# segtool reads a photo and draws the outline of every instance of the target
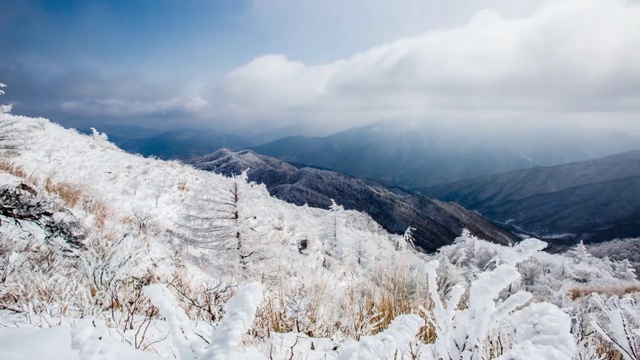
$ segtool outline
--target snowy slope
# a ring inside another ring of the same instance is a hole
[[[177,163],[133,156],[118,149],[97,132],[92,136],[81,135],[45,120],[16,116],[6,112],[0,114],[2,159],[1,188],[11,192],[19,185],[32,190],[13,196],[23,202],[39,202],[52,217],[64,217],[77,226],[82,239],[74,246],[60,237],[49,238],[40,225],[44,220],[15,222],[2,218],[3,252],[11,266],[10,284],[4,283],[0,292],[8,295],[7,305],[22,310],[38,303],[37,311],[58,317],[62,313],[79,316],[105,309],[133,312],[139,287],[151,282],[170,283],[183,298],[197,303],[189,308],[191,316],[213,319],[220,316],[224,304],[240,282],[255,280],[265,283],[270,300],[267,311],[280,311],[272,321],[278,323],[282,330],[296,329],[319,335],[330,335],[336,326],[350,332],[351,321],[360,315],[349,303],[356,298],[377,296],[384,272],[395,271],[406,273],[408,283],[418,278],[423,255],[401,249],[404,237],[389,234],[365,214],[335,208],[331,211],[295,206],[271,197],[263,186],[247,183],[243,177],[227,178]],[[248,253],[238,254],[225,246],[229,239],[215,232],[206,234],[215,244],[201,243],[201,230],[192,224],[194,215],[215,216],[221,210],[210,205],[227,201],[230,189],[238,189],[239,224],[214,223],[240,233]],[[296,313],[313,308],[314,321],[305,325],[303,319],[291,319]],[[248,269],[238,269],[239,258],[248,254]],[[261,336],[266,336],[272,323],[260,325]],[[50,254],[51,259],[32,256],[32,247],[39,254]],[[52,265],[45,270],[39,264],[50,259]],[[310,297],[297,303],[295,297]],[[126,321],[124,314],[114,321]],[[62,275],[51,277],[50,270]],[[48,297],[54,290],[60,296]]]
[[[249,150],[236,152],[226,149],[222,149],[210,154],[190,161],[195,167],[229,176],[248,170],[249,179],[258,183],[264,183],[273,196],[294,204],[307,204],[313,207],[328,208],[333,200],[346,208],[365,212],[369,214],[389,232],[401,234],[410,226],[415,229],[413,233],[416,246],[431,252],[435,251],[442,246],[450,244],[466,228],[487,240],[502,244],[512,244],[515,240],[515,236],[494,226],[480,216],[456,205],[443,203],[397,189],[393,189],[371,181],[353,178],[336,172],[306,167],[297,168],[277,159],[255,153]]]
[[[210,359],[365,359],[378,358],[459,359],[570,359],[580,354],[584,359],[597,352],[635,356],[640,316],[634,304],[639,288],[630,264],[592,258],[581,246],[567,256],[539,253],[545,244],[531,238],[512,248],[480,241],[468,232],[432,257],[413,250],[410,232],[402,236],[388,234],[367,215],[334,206],[329,210],[295,206],[270,197],[264,186],[247,182],[245,176],[227,178],[179,164],[125,154],[96,132],[87,137],[44,120],[12,115],[5,106],[0,111],[0,359],[124,359],[151,358]]]
[[[247,278],[257,278],[277,274],[282,277],[297,276],[302,278],[329,276],[339,284],[350,281],[356,272],[359,276],[375,272],[378,266],[386,266],[396,261],[396,244],[402,238],[387,233],[367,216],[361,213],[341,210],[327,211],[291,205],[271,197],[263,186],[247,183],[241,178],[227,178],[177,163],[161,161],[129,155],[108,142],[98,133],[91,137],[78,134],[44,120],[2,114],[2,122],[8,124],[4,130],[14,132],[19,140],[20,151],[7,155],[5,162],[12,164],[28,177],[22,180],[36,189],[44,197],[52,198],[70,211],[92,235],[107,237],[114,240],[124,238],[142,248],[134,254],[136,272],[153,267],[157,276],[169,278],[175,266],[190,262],[179,262],[175,253],[176,249],[199,266],[186,268],[191,280],[223,279],[229,282],[237,275],[224,272],[238,260],[192,244],[185,249],[171,232],[179,232],[187,220],[182,217],[189,212],[209,210],[193,208],[197,200],[224,200],[225,191],[241,183],[240,202],[242,216],[255,218],[248,229],[239,230],[249,232],[256,248],[265,243],[272,248],[277,247],[278,251],[270,252],[253,273],[242,275]],[[327,232],[341,244],[337,249],[325,249]],[[420,254],[402,253],[403,263],[420,262]],[[67,192],[77,191],[79,199],[69,202]],[[344,265],[330,270],[323,263],[339,263]],[[18,181],[12,177],[2,183],[6,187]],[[300,250],[299,241],[306,239],[306,250]],[[209,258],[214,253],[220,257]],[[67,187],[73,190],[60,191]],[[158,266],[161,262],[169,266]]]

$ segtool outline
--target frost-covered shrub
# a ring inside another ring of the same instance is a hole
[[[393,355],[404,350],[415,337],[419,330],[424,324],[424,320],[415,315],[401,315],[394,319],[386,330],[373,336],[364,337],[357,341],[352,341],[346,342],[340,352],[339,360],[361,360],[379,358]]]
[[[533,297],[530,293],[519,291],[499,301],[501,292],[521,276],[515,266],[546,246],[543,242],[533,239],[527,239],[514,248],[503,248],[501,259],[497,260],[494,269],[479,273],[466,290],[464,285],[456,285],[452,288],[447,303],[443,302],[437,292],[437,261],[431,262],[428,267],[428,276],[431,298],[434,303],[433,312],[428,318],[435,331],[435,344],[427,346],[427,353],[436,359],[486,359],[486,349],[491,337],[502,332],[515,333],[511,343],[503,343],[501,348],[491,356],[500,355],[504,359],[547,359],[551,354],[554,359],[571,359],[575,346],[573,339],[570,333],[571,325],[570,318],[554,305],[548,304],[529,305],[520,310]],[[464,293],[468,296],[465,307],[460,308],[460,302]],[[553,325],[542,325],[549,321]],[[548,341],[551,337],[556,341]]]
[[[227,303],[224,318],[218,325],[209,339],[205,342],[203,338],[194,333],[192,324],[182,309],[176,305],[175,299],[166,288],[160,285],[153,285],[145,287],[144,292],[159,309],[161,314],[166,318],[169,324],[174,346],[178,351],[180,360],[222,360],[235,358],[243,337],[251,327],[258,307],[263,299],[262,286],[256,283],[242,286],[238,291]]]
[[[621,239],[595,244],[591,244],[587,246],[587,250],[596,257],[601,258],[608,258],[615,261],[628,261],[635,270],[635,274],[640,274],[640,238],[630,238],[628,239]]]
[[[591,324],[600,336],[612,345],[627,360],[636,360],[640,358],[640,311],[636,304],[636,300],[629,296],[622,298],[613,296],[605,300],[600,296],[594,293],[593,300],[602,312],[593,314]]]
[[[565,254],[551,254],[544,252],[537,252],[527,259],[517,264],[517,268],[521,275],[520,279],[509,286],[508,292],[513,292],[521,290],[531,292],[535,297],[561,303],[570,291],[576,291],[580,294],[581,289],[588,289],[587,294],[596,289],[615,289],[632,288],[638,285],[633,269],[627,261],[611,261],[606,258],[597,258],[589,254],[583,244],[579,244]],[[440,261],[439,275],[445,275],[444,278],[457,278],[452,282],[461,281],[471,282],[479,271],[489,270],[508,257],[509,253],[503,246],[481,240],[465,231],[452,245],[441,248],[437,256]]]

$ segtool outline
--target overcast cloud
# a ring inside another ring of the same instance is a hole
[[[616,0],[590,0],[585,1],[555,1],[544,4],[530,16],[522,18],[509,18],[493,10],[484,10],[477,13],[463,26],[444,30],[430,31],[377,46],[343,59],[319,64],[310,64],[290,59],[284,54],[271,54],[258,57],[247,64],[230,72],[224,83],[227,107],[238,116],[305,119],[309,121],[366,122],[372,119],[409,116],[441,116],[466,114],[483,120],[505,113],[521,114],[549,113],[559,117],[564,113],[598,113],[605,122],[608,113],[616,113],[612,117],[617,119],[622,115],[637,116],[640,108],[640,5]]]
[[[9,85],[1,101],[15,103],[16,112],[45,116],[61,121],[68,118],[133,123],[146,126],[203,124],[268,129],[295,124],[308,124],[317,129],[335,130],[383,119],[495,121],[563,122],[616,127],[640,133],[640,6],[637,1],[607,0],[524,0],[520,1],[426,0],[318,0],[296,1],[268,0],[200,1],[178,2],[158,0],[152,9],[143,1],[81,1],[19,0],[0,3],[0,81]]]

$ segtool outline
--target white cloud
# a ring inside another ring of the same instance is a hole
[[[618,0],[568,0],[547,2],[530,16],[522,18],[507,18],[496,11],[486,10],[477,13],[466,25],[456,28],[429,32],[377,46],[342,60],[314,65],[291,60],[282,54],[261,56],[228,74],[224,86],[228,111],[237,115],[270,118],[325,119],[330,118],[336,121],[371,121],[386,117],[433,114],[473,113],[485,117],[502,112],[640,112],[640,4]]]
[[[60,108],[63,111],[70,114],[86,116],[108,116],[119,117],[142,116],[158,116],[193,115],[203,109],[208,105],[207,101],[199,97],[175,97],[166,100],[145,102],[137,101],[129,101],[120,99],[74,101],[66,101],[61,103]]]

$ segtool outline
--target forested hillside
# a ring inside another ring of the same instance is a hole
[[[614,239],[640,236],[640,151],[632,151],[593,160],[549,167],[543,167],[483,177],[456,183],[423,188],[421,193],[446,201],[453,201],[467,208],[478,211],[489,219],[512,226],[514,230],[534,236],[549,238],[564,238],[577,241],[601,242]]]

